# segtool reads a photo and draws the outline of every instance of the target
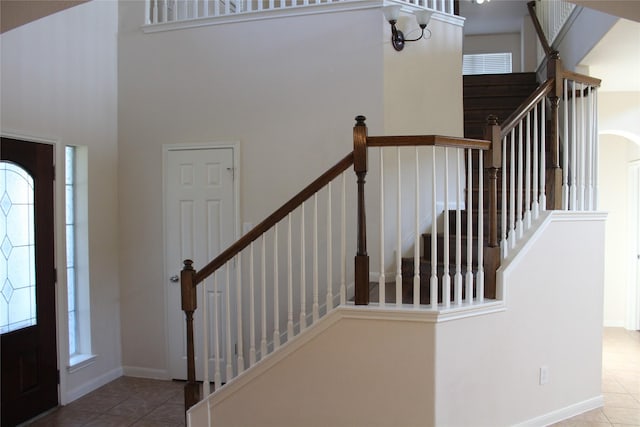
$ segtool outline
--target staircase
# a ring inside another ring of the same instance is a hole
[[[463,75],[464,128],[464,135],[468,138],[483,139],[488,117],[491,114],[498,117],[498,123],[502,123],[534,92],[538,85],[535,73],[514,73],[508,74]]]
[[[514,73],[510,74],[463,75],[464,119],[465,138],[484,139],[489,115],[497,117],[498,123],[504,123],[509,116],[517,110],[538,87],[535,73]],[[456,211],[447,211],[449,228],[448,241],[448,273],[451,278],[451,288],[450,293],[452,302],[454,298],[453,284],[456,273],[464,283],[466,274],[470,271],[474,276],[478,273],[477,252],[478,241],[476,236],[471,240],[467,234],[468,211],[462,210],[459,218],[461,235],[460,248],[456,247]],[[429,287],[429,277],[432,271],[431,251],[432,245],[432,235],[425,232],[422,236],[422,255],[420,261],[420,304],[430,304]],[[414,258],[406,257],[402,259],[403,295],[403,303],[410,303],[413,299]],[[488,190],[485,186],[483,197],[484,218],[483,227],[483,246],[487,248],[489,235],[488,208]],[[442,285],[445,272],[445,251],[437,250],[437,268],[438,284]],[[473,230],[478,230],[478,210],[474,207],[471,220]],[[437,236],[436,244],[438,248],[445,248],[445,236],[441,231]],[[502,174],[497,174],[498,200],[501,200]],[[475,179],[472,194],[472,200],[477,201],[479,188]],[[473,157],[473,169],[477,171],[478,163],[477,156]],[[491,298],[496,297],[490,285],[487,296]],[[443,292],[440,288],[438,294],[440,298],[438,303],[442,303]],[[501,220],[501,210],[498,204],[498,224]],[[462,299],[466,298],[466,286],[462,286],[463,292]],[[461,259],[457,262],[457,250],[459,250]],[[488,176],[485,170],[484,179],[488,183]],[[467,251],[468,244],[475,250]],[[510,170],[507,164],[506,177]],[[470,259],[468,253],[472,254]]]

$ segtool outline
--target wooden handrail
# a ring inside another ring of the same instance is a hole
[[[601,83],[601,79],[578,73],[567,70],[563,70],[561,74],[562,78],[575,81],[576,82],[589,85],[591,86],[600,87]]]
[[[259,224],[247,233],[201,269],[194,275],[193,286],[201,282],[231,259],[290,213],[353,164],[353,152],[349,154],[306,187]]]
[[[532,19],[535,30],[547,58],[551,55],[553,51],[547,40],[546,36],[538,19],[536,12],[535,1],[529,1],[527,5],[531,19]]]
[[[549,94],[554,89],[555,79],[548,79],[533,92],[503,123],[501,126],[501,137],[506,136],[528,113],[532,108]]]
[[[434,135],[417,135],[415,136],[381,136],[367,137],[367,146],[372,147],[410,146],[435,146],[472,149],[488,150],[491,146],[491,141],[483,140]]]

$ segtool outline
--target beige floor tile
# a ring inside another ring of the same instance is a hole
[[[631,395],[627,393],[603,393],[604,401],[604,408],[621,408],[640,409],[640,403]]]
[[[612,424],[628,424],[635,425],[640,424],[640,409],[622,408],[609,408],[605,407],[603,411],[604,413]]]

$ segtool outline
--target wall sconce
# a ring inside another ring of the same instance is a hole
[[[417,41],[423,38],[428,39],[431,35],[430,31],[426,30],[429,34],[429,37],[424,37],[426,27],[431,17],[432,11],[424,10],[417,10],[414,12],[418,25],[421,30],[420,36],[414,39],[406,39],[403,32],[396,27],[396,26],[402,6],[400,5],[394,5],[390,6],[387,6],[382,9],[386,20],[390,23],[392,32],[391,41],[393,46],[396,51],[402,51],[406,42],[410,42]]]

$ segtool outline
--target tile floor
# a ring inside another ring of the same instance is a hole
[[[605,328],[603,339],[603,376],[602,389],[604,400],[604,408],[593,410],[556,424],[553,427],[583,426],[588,427],[623,427],[640,426],[640,331],[630,331],[620,328]]]
[[[43,426],[52,427],[119,427],[124,426],[147,427],[173,427],[184,426],[184,396],[183,391],[184,383],[180,382],[144,379],[128,377],[121,377],[64,407],[60,407],[41,418],[26,424],[31,427],[39,427]]]
[[[183,397],[183,383],[125,377],[121,377],[91,393],[29,424],[29,426],[54,426],[67,427],[104,426],[169,427],[184,426]],[[605,328],[603,343],[603,385],[604,407],[555,424],[556,427],[578,426],[591,427],[623,427],[640,426],[640,331],[628,331],[621,328]]]

